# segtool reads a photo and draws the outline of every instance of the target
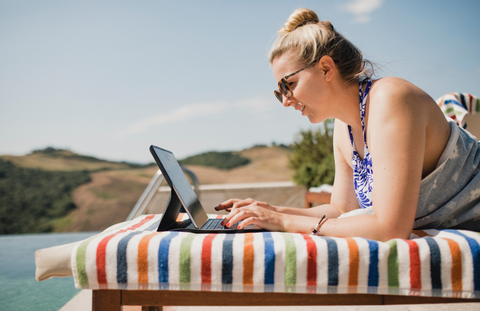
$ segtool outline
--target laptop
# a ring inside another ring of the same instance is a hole
[[[158,227],[157,231],[184,231],[198,233],[230,233],[253,232],[259,232],[264,230],[255,225],[251,225],[247,226],[243,229],[237,229],[238,223],[230,228],[221,226],[222,219],[210,219],[205,211],[198,198],[184,174],[182,169],[172,152],[153,145],[149,148],[152,155],[171,189],[171,193]],[[188,214],[189,219],[181,221],[177,221],[178,216],[183,210]]]

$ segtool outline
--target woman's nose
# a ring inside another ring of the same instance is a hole
[[[288,107],[292,105],[295,101],[293,97],[289,97],[283,96],[283,103],[284,107]]]

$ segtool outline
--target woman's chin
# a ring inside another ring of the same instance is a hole
[[[307,116],[309,119],[310,123],[315,124],[317,124],[323,122],[325,119],[320,118],[312,114],[310,114]]]

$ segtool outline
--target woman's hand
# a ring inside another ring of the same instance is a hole
[[[253,199],[249,198],[244,200],[238,199],[230,199],[222,203],[215,207],[215,211],[226,210],[227,212],[231,212],[234,209],[239,207],[246,206],[250,205],[254,203],[260,204],[263,207],[269,209],[273,211],[277,211],[275,207],[272,206],[265,202],[261,202]]]
[[[252,224],[268,230],[284,231],[283,219],[285,214],[277,212],[275,208],[267,203],[258,201],[251,199],[242,200],[238,199],[231,199],[226,201],[215,207],[215,210],[225,210],[230,212],[230,214],[226,216],[223,222],[224,226],[230,227],[239,221],[243,221],[238,227],[238,229],[242,229],[247,226]]]

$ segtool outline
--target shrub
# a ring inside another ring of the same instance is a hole
[[[290,161],[290,167],[295,171],[293,179],[296,184],[305,185],[307,188],[320,186],[322,184],[333,184],[335,172],[333,150],[333,118],[323,122],[323,126],[315,130],[311,130],[301,131],[298,138],[294,142],[292,147],[293,151]]]

